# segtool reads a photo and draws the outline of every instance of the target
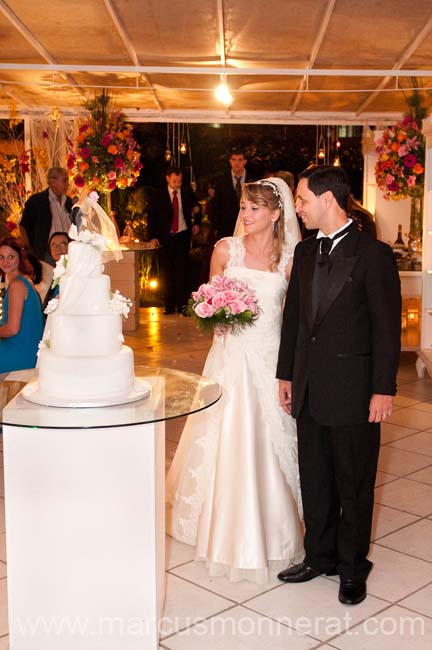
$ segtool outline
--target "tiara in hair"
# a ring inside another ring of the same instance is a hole
[[[275,195],[279,200],[279,208],[283,208],[283,201],[281,193],[278,187],[274,182],[264,179],[263,180],[259,180],[254,183],[257,185],[262,185],[270,187]]]

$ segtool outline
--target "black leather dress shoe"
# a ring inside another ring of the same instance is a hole
[[[337,571],[335,569],[321,570],[317,570],[309,566],[304,562],[293,566],[279,573],[277,577],[282,581],[289,583],[299,583],[308,581],[323,574],[328,576],[337,575]]]
[[[341,582],[339,592],[339,600],[342,604],[353,605],[360,603],[365,599],[367,594],[366,587],[366,581],[362,580],[355,580],[348,578],[344,579],[341,579]]]

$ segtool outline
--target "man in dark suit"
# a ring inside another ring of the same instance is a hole
[[[238,149],[232,151],[229,160],[231,169],[222,176],[215,184],[214,209],[215,222],[214,226],[217,232],[217,239],[233,235],[234,230],[239,211],[241,191],[243,184],[252,180],[246,170],[247,160],[243,151]]]
[[[47,180],[49,185],[46,190],[32,195],[25,204],[20,226],[21,234],[25,242],[29,244],[39,259],[54,264],[49,252],[48,243],[51,234],[55,232],[68,232],[71,222],[70,215],[72,207],[72,199],[66,195],[69,182],[67,169],[59,167],[53,167],[48,170]]]
[[[305,523],[305,558],[303,562],[280,573],[278,577],[285,582],[303,582],[323,574],[340,576],[339,601],[345,604],[357,604],[366,598],[366,579],[373,564],[368,560],[375,480],[380,440],[380,423],[391,414],[399,359],[401,311],[400,282],[392,250],[366,233],[359,231],[346,212],[350,188],[346,175],[342,169],[330,166],[317,166],[302,173],[297,190],[297,210],[307,228],[318,229],[318,234],[297,245],[284,311],[277,375],[280,380],[280,400],[282,408],[297,418],[299,463]]]
[[[191,235],[199,233],[200,207],[198,202],[190,187],[182,185],[182,172],[180,168],[172,166],[168,169],[165,176],[166,185],[156,193],[150,211],[148,219],[148,231],[149,237],[154,245],[161,245],[160,257],[162,278],[164,285],[165,307],[165,314],[171,314],[177,311],[187,316],[187,294],[188,286],[187,282],[188,262]],[[194,215],[195,222],[192,226],[192,215]]]

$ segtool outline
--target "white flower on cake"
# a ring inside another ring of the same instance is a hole
[[[57,262],[53,272],[53,277],[52,288],[55,288],[58,284],[62,276],[66,273],[67,269],[67,262],[68,260],[67,255],[63,254]]]
[[[103,236],[98,233],[87,230],[80,230],[79,233],[75,224],[72,224],[69,230],[69,236],[71,239],[85,243],[88,243],[102,251],[106,248],[107,244],[107,239]]]
[[[44,311],[45,314],[49,314],[54,312],[57,308],[59,303],[59,299],[57,298],[52,298],[48,303]]]
[[[132,302],[130,298],[126,298],[120,294],[120,293],[117,289],[113,295],[110,302],[111,310],[115,313],[119,313],[125,318],[127,318],[132,305]]]

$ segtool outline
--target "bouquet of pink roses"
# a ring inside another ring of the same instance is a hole
[[[192,293],[192,298],[190,302],[190,313],[195,319],[201,331],[209,331],[214,330],[216,334],[222,335],[228,332],[237,334],[245,327],[254,323],[259,314],[259,309],[255,292],[244,282],[224,276],[213,276],[210,282],[201,285],[197,291]]]

